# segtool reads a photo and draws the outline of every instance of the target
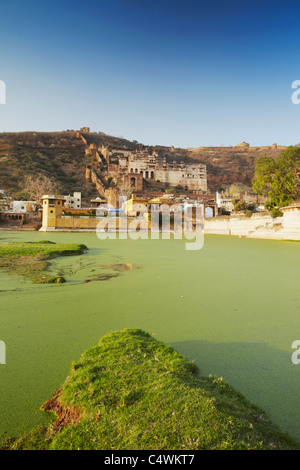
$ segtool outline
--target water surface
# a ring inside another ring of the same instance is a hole
[[[93,346],[106,333],[124,328],[142,328],[159,339],[174,346],[178,351],[196,362],[204,375],[211,373],[221,376],[266,411],[274,421],[300,441],[300,393],[299,389],[300,367],[291,362],[291,343],[300,337],[300,301],[299,284],[300,262],[300,243],[244,239],[222,236],[206,236],[203,249],[198,251],[185,251],[185,240],[99,240],[94,233],[41,233],[1,232],[0,241],[33,241],[46,239],[57,242],[73,242],[86,244],[90,250],[82,256],[59,258],[52,263],[50,270],[66,278],[68,283],[60,285],[37,285],[18,277],[0,271],[0,339],[6,343],[6,365],[0,365],[0,436],[18,435],[45,421],[39,408],[61,385],[68,374],[71,362],[78,359],[83,351]]]

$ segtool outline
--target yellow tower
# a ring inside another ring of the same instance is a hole
[[[57,217],[59,217],[62,215],[64,203],[65,202],[63,197],[57,197],[53,195],[44,195],[42,198],[43,215],[42,222],[42,226],[40,231],[51,231],[55,230],[56,226]]]

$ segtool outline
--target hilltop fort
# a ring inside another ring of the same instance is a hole
[[[114,192],[132,187],[137,191],[164,191],[168,188],[177,188],[181,191],[201,194],[210,192],[214,194],[229,185],[239,183],[251,187],[256,159],[261,156],[272,156],[276,158],[286,147],[275,144],[263,147],[252,147],[245,142],[231,147],[203,147],[183,149],[172,146],[154,146],[144,145],[134,140],[130,141],[124,138],[111,136],[102,132],[92,132],[86,125],[79,130],[69,130],[58,132],[25,132],[0,134],[0,188],[14,197],[15,194],[23,190],[22,183],[26,175],[34,176],[41,173],[54,179],[64,190],[64,194],[71,194],[77,191],[81,191],[83,199],[87,201],[91,198],[104,195],[104,191]]]

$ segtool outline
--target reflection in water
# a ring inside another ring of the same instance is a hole
[[[116,256],[117,263],[103,265],[99,263],[98,259],[94,260],[84,258],[73,260],[73,263],[65,265],[63,259],[54,263],[51,268],[57,275],[65,277],[67,281],[66,285],[76,282],[81,283],[87,283],[97,281],[103,281],[118,277],[123,273],[131,271],[138,268],[137,266],[131,263],[120,263],[120,258]]]
[[[117,277],[123,272],[130,271],[136,267],[133,264],[129,263],[117,263],[119,264],[114,264],[102,266],[103,269],[108,270],[112,270],[116,272],[112,274],[106,273],[102,273],[95,275],[94,274],[92,278],[88,279],[87,279],[83,282],[86,283],[96,281],[102,281]],[[96,270],[91,270],[94,271]]]
[[[120,275],[118,274],[99,274],[94,277],[90,279],[85,280],[84,283],[87,283],[95,281],[101,281],[108,280],[112,278],[117,277]]]
[[[16,288],[12,289],[4,289],[0,290],[0,293],[7,292],[23,291],[21,290],[23,289]]]
[[[115,271],[122,272],[126,271],[130,271],[134,268],[133,264],[129,263],[124,263],[126,264],[116,264],[106,265],[102,267],[105,269],[111,269]]]

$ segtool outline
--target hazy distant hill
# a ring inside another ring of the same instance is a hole
[[[34,175],[41,173],[52,177],[62,185],[65,194],[72,193],[78,190],[82,191],[84,197],[90,197],[97,194],[95,187],[85,180],[85,141],[76,135],[76,131],[67,131],[63,132],[34,132],[0,133],[0,188],[12,193],[22,189],[22,182],[26,174]],[[207,164],[208,182],[208,189],[214,191],[223,185],[238,182],[250,185],[256,159],[262,155],[270,155],[277,157],[284,147],[273,148],[272,146],[255,148],[231,147],[201,147],[194,149],[179,149],[171,147],[155,146],[145,146],[135,141],[132,142],[123,138],[110,136],[103,133],[85,133],[81,135],[86,139],[87,144],[94,143],[101,147],[103,145],[113,148],[126,149],[148,148],[150,153],[155,149],[160,156],[164,156],[170,161],[198,161]]]

